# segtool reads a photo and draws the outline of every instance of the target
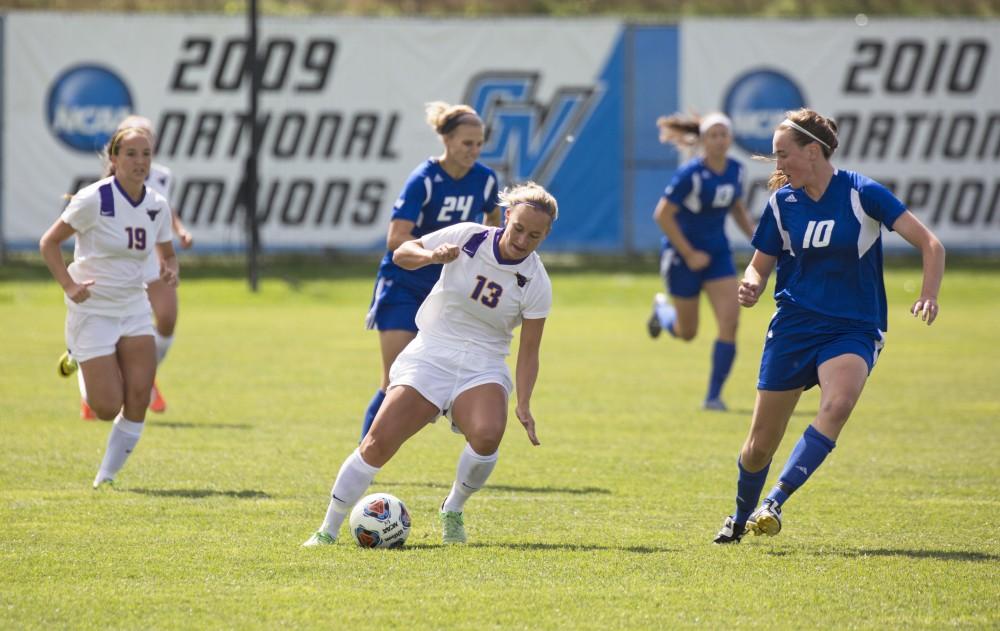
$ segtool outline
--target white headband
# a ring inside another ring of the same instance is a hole
[[[822,140],[812,133],[800,125],[786,118],[779,126],[788,126],[802,133],[811,138],[825,147],[832,152],[832,149],[828,143]]]
[[[699,121],[699,135],[704,135],[713,125],[723,125],[727,130],[732,131],[732,124],[730,119],[722,113],[713,113],[707,115]]]

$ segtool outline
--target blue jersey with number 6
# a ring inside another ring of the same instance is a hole
[[[438,160],[431,158],[419,165],[410,175],[400,196],[395,203],[391,219],[400,219],[414,222],[413,233],[416,239],[443,228],[463,222],[481,223],[485,214],[498,206],[498,197],[497,177],[493,170],[477,162],[460,180],[453,179],[441,166]],[[440,276],[441,265],[429,265],[413,271],[405,270],[392,263],[392,252],[386,252],[379,267],[379,276],[398,285],[403,285],[427,295]]]
[[[775,291],[777,305],[787,302],[823,315],[875,325],[882,331],[887,331],[887,305],[883,279],[882,226],[890,229],[906,208],[887,188],[863,175],[845,170],[837,170],[819,201],[812,200],[803,190],[786,185],[770,197],[752,241],[753,246],[762,253],[778,257]]]

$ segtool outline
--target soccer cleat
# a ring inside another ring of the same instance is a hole
[[[167,408],[167,404],[154,380],[149,407],[150,410],[156,413],[161,413],[165,412]]]
[[[311,547],[331,545],[336,544],[336,537],[334,537],[321,530],[319,530],[312,535],[306,542],[302,544],[302,547]]]
[[[662,326],[658,316],[658,306],[667,302],[667,296],[663,293],[657,293],[654,297],[651,315],[647,322],[647,330],[651,338],[655,339],[659,337],[662,332]]]
[[[724,412],[728,410],[728,409],[724,402],[719,398],[715,398],[713,399],[707,399],[703,402],[702,409],[710,411],[719,411]]]
[[[66,378],[70,377],[78,368],[78,363],[67,350],[60,356],[57,369],[60,376]]]
[[[739,543],[746,530],[745,524],[736,524],[732,516],[728,516],[726,519],[722,528],[718,533],[713,541],[716,544],[720,544]]]
[[[111,478],[96,478],[93,484],[93,489],[97,490],[109,489],[114,490],[114,480]]]
[[[80,416],[82,420],[93,421],[97,419],[96,413],[92,410],[86,401],[81,399],[81,405]]]
[[[441,510],[439,513],[442,526],[442,542],[445,544],[462,544],[466,543],[467,539],[464,526],[463,513],[459,512],[449,512]]]
[[[765,500],[759,508],[752,513],[748,519],[746,526],[747,531],[751,532],[755,535],[763,535],[774,536],[780,532],[782,526],[781,507],[772,500]]]

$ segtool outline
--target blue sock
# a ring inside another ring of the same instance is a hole
[[[712,366],[708,391],[706,399],[719,399],[722,387],[729,375],[734,361],[736,350],[735,343],[716,340],[714,344],[712,356]]]
[[[381,390],[377,390],[370,402],[366,411],[362,427],[361,436],[362,441],[369,431],[377,413],[385,399],[386,393]]]
[[[738,458],[739,477],[737,486],[736,509],[733,519],[737,524],[745,524],[749,516],[755,509],[767,477],[770,466],[770,462],[761,470],[757,472],[750,472],[745,470]]]
[[[656,314],[663,330],[667,331],[672,337],[676,337],[676,334],[674,330],[674,324],[676,320],[677,313],[675,308],[670,303],[662,304],[657,303],[655,307]]]
[[[777,483],[766,498],[775,502],[780,505],[784,503],[793,492],[803,485],[821,464],[829,453],[834,449],[836,443],[810,425],[806,429],[802,437],[794,448],[784,469],[781,474]]]

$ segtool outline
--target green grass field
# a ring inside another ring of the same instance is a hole
[[[785,507],[785,529],[778,537],[719,548],[709,542],[734,503],[736,453],[747,431],[763,334],[772,304],[743,311],[736,367],[725,392],[730,413],[700,412],[715,324],[705,304],[698,340],[690,344],[648,339],[643,327],[658,280],[651,268],[552,269],[555,299],[542,350],[542,371],[533,404],[542,446],[533,449],[513,416],[491,484],[470,501],[466,512],[469,546],[442,547],[435,513],[451,482],[462,441],[441,422],[419,433],[378,476],[372,489],[389,491],[407,502],[415,524],[406,548],[396,551],[358,550],[345,532],[332,548],[300,548],[323,518],[333,477],[356,443],[360,418],[380,374],[376,338],[362,326],[375,266],[316,260],[270,269],[259,294],[249,294],[234,268],[190,269],[181,288],[181,317],[175,345],[158,378],[170,410],[154,418],[112,492],[89,489],[110,429],[106,423],[79,421],[76,383],[56,377],[65,313],[59,288],[31,263],[17,262],[0,269],[0,629],[225,628],[648,629],[681,627],[844,628],[1000,627],[1000,388],[996,360],[1000,266],[967,264],[946,273],[940,321],[929,329],[906,314],[921,276],[915,266],[889,269],[890,329],[887,348],[837,448],[810,482]],[[818,405],[817,392],[804,395],[772,470],[772,481]]]

